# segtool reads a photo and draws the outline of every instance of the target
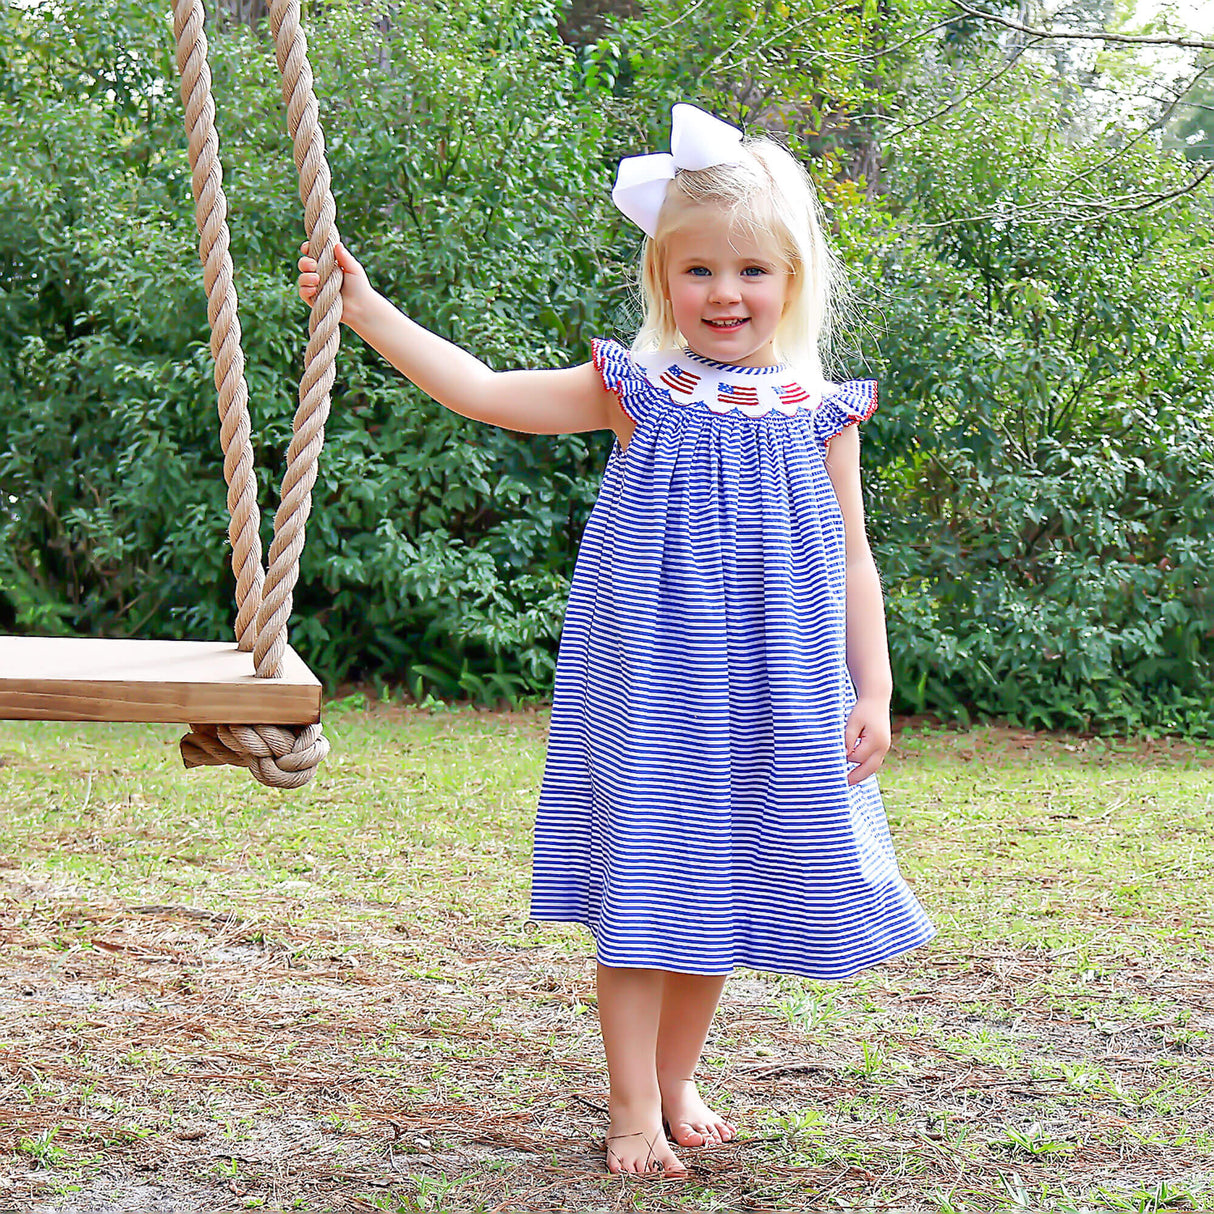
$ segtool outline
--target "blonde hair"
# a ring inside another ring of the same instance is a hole
[[[646,312],[632,347],[634,353],[681,347],[687,343],[677,328],[666,288],[666,241],[697,208],[712,206],[726,213],[738,234],[761,241],[770,240],[789,271],[789,298],[772,343],[775,356],[821,383],[824,379],[837,301],[843,290],[842,266],[823,234],[824,222],[818,196],[804,169],[785,148],[767,138],[754,138],[742,143],[747,155],[741,161],[700,170],[679,170],[668,186],[654,237],[644,239],[639,282]]]

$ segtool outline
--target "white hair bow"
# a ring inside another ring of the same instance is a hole
[[[745,154],[741,145],[743,134],[739,129],[690,104],[679,103],[672,107],[671,152],[628,157],[620,162],[612,195],[613,202],[622,213],[653,238],[656,233],[658,216],[665,197],[668,184],[680,169],[697,170],[742,160]]]

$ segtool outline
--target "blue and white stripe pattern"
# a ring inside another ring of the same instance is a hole
[[[738,369],[676,352],[646,368],[616,342],[594,342],[594,363],[638,425],[626,452],[615,446],[581,544],[561,642],[547,762],[536,822],[531,917],[586,924],[594,936],[601,964],[723,975],[738,965],[823,979],[839,979],[925,943],[935,930],[897,869],[876,776],[848,787],[843,728],[856,694],[846,667],[844,522],[822,456],[831,437],[876,409],[873,380],[807,388],[800,408],[757,415],[688,400],[661,382],[673,361],[695,369],[714,389]],[[753,382],[790,380],[787,368],[754,369]]]

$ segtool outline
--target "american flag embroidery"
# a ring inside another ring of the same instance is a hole
[[[782,404],[798,404],[810,400],[810,395],[800,383],[792,383],[783,385],[775,385],[774,390]]]
[[[721,382],[718,386],[718,403],[723,406],[741,405],[758,406],[758,389],[749,385],[745,386]]]
[[[671,390],[690,395],[702,377],[673,364],[662,373],[661,378],[662,383]]]

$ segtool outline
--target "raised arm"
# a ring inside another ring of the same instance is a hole
[[[464,416],[520,432],[554,434],[613,428],[626,444],[633,426],[613,393],[608,392],[592,362],[568,369],[495,372],[468,352],[410,320],[372,287],[363,268],[342,244],[337,245],[337,258],[343,273],[343,321],[423,391],[448,408]],[[299,294],[310,305],[318,286],[315,261],[306,255],[300,258]]]

